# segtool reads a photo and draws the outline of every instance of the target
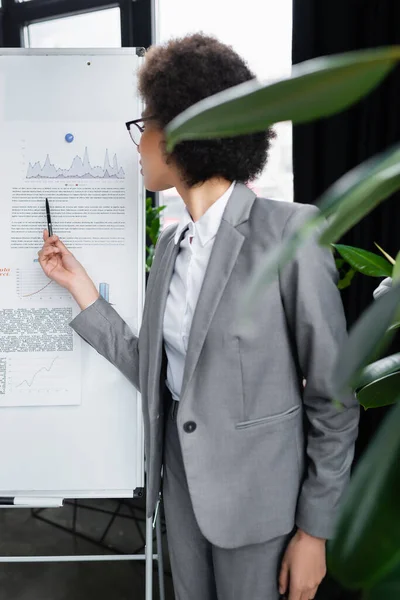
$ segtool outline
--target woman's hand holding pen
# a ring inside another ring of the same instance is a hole
[[[42,249],[38,252],[39,262],[46,276],[68,290],[73,296],[82,310],[99,297],[99,292],[82,265],[66,247],[56,235],[49,237],[48,231],[44,230],[43,237],[44,243]]]

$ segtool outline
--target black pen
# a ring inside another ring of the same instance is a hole
[[[53,234],[51,218],[49,204],[47,197],[46,200],[46,210],[48,229],[49,236],[50,238]]]

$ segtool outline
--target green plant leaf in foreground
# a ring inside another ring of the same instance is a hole
[[[187,109],[173,120],[166,128],[167,151],[171,152],[177,143],[186,140],[193,140],[228,137],[260,131],[277,122],[291,120],[295,123],[302,123],[331,115],[343,110],[360,99],[376,86],[393,68],[400,57],[400,47],[394,46],[384,48],[365,50],[314,59],[294,66],[289,77],[273,83],[265,83],[254,80],[249,81],[204,99]]]
[[[342,267],[345,263],[345,261],[341,258],[335,258],[335,261],[337,269],[343,268]]]
[[[396,145],[385,152],[370,159],[355,168],[336,182],[323,194],[318,203],[319,208],[328,220],[328,224],[324,229],[320,238],[320,244],[327,245],[333,243],[343,235],[382,202],[400,188],[400,145]]]
[[[400,353],[397,353],[390,356],[386,357],[366,366],[362,371],[354,384],[354,389],[357,391],[363,387],[370,384],[379,379],[393,373],[400,371]]]
[[[366,589],[361,600],[399,600],[400,596],[400,563],[393,569],[388,576],[387,576],[375,586],[370,589]]]
[[[400,383],[400,371],[385,376],[365,386],[357,391],[357,398],[359,402],[365,409],[381,407],[391,405],[398,401],[399,397]]]
[[[317,205],[319,212],[301,225],[270,252],[266,255],[265,259],[253,276],[248,287],[244,292],[240,310],[250,312],[254,310],[258,302],[258,297],[266,286],[278,275],[279,269],[289,262],[301,246],[312,238],[318,236],[319,243],[329,245],[336,241],[336,234],[344,235],[357,221],[362,218],[396,189],[400,187],[400,144],[386,152],[365,162],[344,176],[329,188],[323,195]]]
[[[386,277],[391,276],[393,267],[386,259],[374,253],[362,249],[340,244],[333,244],[334,247],[352,268],[361,273],[368,276],[379,277]]]
[[[335,578],[347,587],[354,588],[372,587],[400,563],[400,480],[399,475],[400,453],[400,402],[387,415],[356,469],[346,494],[336,526],[334,539],[328,542],[328,568]],[[378,600],[387,600],[384,595]]]
[[[341,290],[345,289],[350,286],[351,283],[356,273],[357,272],[353,269],[349,269],[349,270],[346,274],[338,283],[338,288]]]
[[[354,325],[345,346],[341,350],[338,361],[333,374],[334,391],[338,395],[350,385],[356,383],[362,368],[375,356],[377,348],[383,350],[382,341],[386,333],[385,345],[388,344],[393,334],[389,335],[387,331],[394,318],[400,302],[400,283],[385,294],[375,300]]]
[[[339,290],[342,290],[349,287],[356,273],[356,272],[353,268],[349,268],[349,266],[343,258],[335,257],[335,261],[336,267],[339,273],[340,278],[337,285]],[[343,267],[343,266],[347,267],[347,271]]]
[[[261,266],[253,275],[248,286],[243,292],[238,305],[238,318],[240,322],[239,328],[247,329],[251,326],[252,320],[250,315],[257,311],[261,303],[262,295],[267,285],[278,276],[279,270],[291,260],[297,251],[304,243],[309,242],[318,235],[318,228],[324,220],[320,212],[316,211],[316,215],[309,218],[295,231],[266,254],[264,261]]]

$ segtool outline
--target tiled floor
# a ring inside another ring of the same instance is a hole
[[[0,564],[0,600],[143,600],[145,596],[144,562],[121,562]],[[0,509],[0,556],[40,555],[103,554],[108,553],[96,545],[57,528],[31,516],[31,511],[26,509]],[[138,528],[144,533],[144,521],[139,522],[137,526],[129,517],[131,513],[129,507],[121,506],[121,513],[127,516],[115,519],[106,537],[107,542],[123,552],[132,553],[141,546],[142,542]],[[110,519],[108,515],[79,508],[77,515],[77,530],[97,539],[101,537]],[[59,509],[47,509],[39,514],[61,525],[71,527],[73,515],[72,505]],[[117,501],[98,501],[83,504],[114,511],[118,505]],[[167,573],[165,577],[166,593],[166,600],[174,600],[171,578]],[[135,513],[141,520],[143,515],[141,502],[134,500]],[[154,600],[159,600],[156,572],[154,578]],[[168,558],[164,552],[167,572],[169,569]]]
[[[145,600],[144,562],[94,562],[90,563],[58,563],[0,564],[0,600]],[[0,556],[93,554],[106,553],[104,549],[33,517],[29,509],[0,509]],[[143,544],[140,532],[144,533],[143,502],[134,499],[132,505],[139,520],[137,524],[130,518],[131,510],[126,504],[121,507],[120,514],[111,525],[105,540],[123,553],[132,553]],[[110,521],[109,515],[79,507],[77,515],[77,531],[99,539]],[[320,587],[316,600],[358,600],[359,595],[343,591],[328,577]],[[39,513],[60,525],[71,527],[73,520],[73,507],[68,505],[61,509],[48,509]],[[173,590],[166,547],[165,537],[164,546],[166,600],[174,600]],[[114,512],[119,502],[104,500],[82,504]],[[157,572],[154,576],[154,600],[159,600],[157,580]]]

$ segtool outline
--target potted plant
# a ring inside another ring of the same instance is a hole
[[[153,261],[156,244],[161,231],[161,222],[160,217],[162,212],[165,210],[166,206],[154,206],[151,196],[146,199],[146,265],[145,263],[146,274],[149,273]]]
[[[174,119],[167,127],[167,150],[172,150],[175,144],[187,140],[229,137],[263,130],[277,122],[289,120],[296,124],[332,115],[348,107],[374,88],[400,61],[400,47],[389,47],[320,58],[294,66],[291,75],[283,80],[268,84],[253,80],[203,100]],[[392,409],[356,468],[337,523],[335,537],[328,545],[328,569],[346,587],[363,590],[363,600],[394,600],[400,597],[400,401]],[[319,213],[300,228],[288,239],[265,257],[264,264],[244,294],[242,304],[249,312],[259,295],[279,270],[312,235],[323,245],[333,244],[353,226],[400,187],[400,144],[358,166],[328,189],[318,201]],[[400,370],[400,355],[394,355],[378,360],[399,325],[400,289],[398,259],[391,273],[393,285],[376,299],[352,328],[346,346],[342,349],[334,375],[333,399],[350,386],[356,391],[386,379],[386,388],[374,405],[393,403],[400,398],[399,380],[390,376]]]

